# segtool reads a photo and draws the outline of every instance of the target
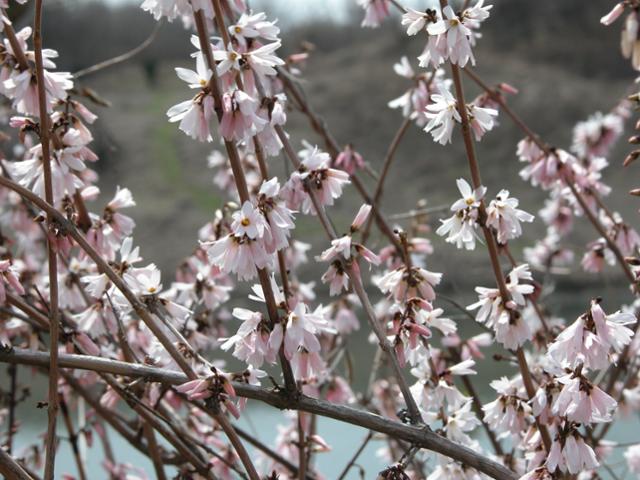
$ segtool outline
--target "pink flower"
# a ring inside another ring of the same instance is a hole
[[[245,45],[248,39],[254,39],[260,37],[267,40],[273,41],[277,41],[280,30],[276,25],[276,22],[267,21],[267,16],[263,11],[255,14],[251,13],[250,14],[244,13],[241,15],[236,24],[228,27],[228,32]]]
[[[239,238],[231,234],[213,242],[203,242],[202,246],[206,248],[208,256],[211,262],[222,270],[227,273],[236,273],[241,280],[249,280],[253,278],[257,275],[257,269],[261,269],[266,267],[271,264],[272,258],[266,251],[262,242],[258,240],[252,240],[247,237],[243,238]]]
[[[278,352],[272,348],[269,341],[270,335],[270,331],[267,322],[260,313],[241,308],[234,308],[232,315],[236,318],[242,320],[242,324],[235,335],[227,339],[220,339],[225,341],[220,348],[226,351],[234,347],[233,355],[237,358],[247,363],[255,368],[261,367],[265,359],[270,363],[274,363]]]
[[[448,47],[446,35],[439,34],[435,34],[430,34],[425,48],[422,53],[418,58],[420,67],[427,68],[430,66],[436,68],[447,60],[448,56]],[[440,30],[432,28],[431,27],[431,31],[436,32]]]
[[[327,370],[326,364],[317,351],[309,351],[303,347],[294,352],[291,357],[290,360],[294,376],[297,379],[307,379],[311,377],[321,377]]]
[[[573,130],[573,140],[571,150],[580,157],[606,157],[614,143],[617,141],[624,131],[624,125],[625,117],[623,112],[614,112],[604,115],[598,111],[586,120],[578,123]]]
[[[331,378],[327,388],[326,397],[328,402],[340,404],[350,404],[355,402],[356,398],[348,382],[343,378],[339,376],[336,376]]]
[[[253,98],[241,90],[235,90],[232,92],[225,92],[223,95],[223,114],[220,126],[220,133],[225,139],[230,140],[242,141],[255,134],[262,129],[267,122],[257,115],[258,102]]]
[[[278,40],[255,49],[243,55],[251,69],[257,74],[263,76],[274,76],[278,73],[274,67],[282,66],[286,63],[274,54],[275,51],[280,48],[281,42]]]
[[[522,386],[521,381],[515,382],[510,380],[503,376],[500,380],[495,380],[490,383],[491,387],[497,391],[499,396],[496,400],[487,404],[482,407],[485,414],[484,421],[488,423],[491,428],[500,434],[499,438],[516,435],[525,430],[532,421],[531,408],[527,402],[526,394],[522,397]]]
[[[357,0],[357,2],[365,11],[365,16],[361,24],[362,27],[377,28],[386,17],[390,15],[389,8],[389,0]]]
[[[509,196],[509,190],[501,190],[498,194],[495,199],[491,201],[487,208],[487,216],[486,225],[495,229],[497,235],[497,239],[500,244],[506,244],[508,240],[518,238],[522,233],[520,222],[533,222],[534,216],[524,211],[517,208],[519,203],[517,199]]]
[[[133,232],[135,225],[134,220],[118,211],[125,208],[130,208],[136,205],[130,190],[127,188],[121,188],[117,185],[117,189],[113,199],[106,205],[103,215],[103,219],[111,228],[116,239],[120,239],[124,237],[129,237]]]
[[[302,210],[304,214],[315,213],[315,209],[308,193],[307,188],[312,191],[321,205],[332,206],[335,200],[341,196],[344,185],[350,183],[348,173],[338,169],[329,168],[331,158],[327,153],[319,151],[317,147],[313,147],[300,152],[302,166],[299,171],[293,172],[282,192],[289,208]]]
[[[329,325],[327,321],[321,314],[314,312],[309,312],[307,307],[303,302],[299,302],[294,309],[288,314],[284,336],[284,352],[288,359],[292,359],[294,354],[301,348],[307,352],[316,353],[320,351],[320,344],[317,337],[322,332],[331,333],[335,332]],[[306,361],[306,357],[302,358],[298,357],[298,361]]]
[[[475,65],[475,61],[471,47],[475,41],[473,29],[478,28],[481,22],[488,18],[491,6],[483,7],[484,0],[481,0],[472,7],[464,10],[459,17],[448,4],[443,10],[444,18],[428,25],[427,31],[431,37],[439,38],[440,42],[446,36],[447,57],[453,63],[463,67],[470,61]]]
[[[211,375],[205,378],[199,378],[188,381],[176,387],[175,390],[186,395],[191,400],[197,400],[213,398],[230,413],[239,419],[240,413],[237,407],[233,402],[236,398],[236,394],[228,374],[222,372],[212,367],[214,371]]]
[[[633,331],[624,325],[636,323],[635,315],[617,312],[607,316],[599,305],[599,301],[593,300],[589,311],[578,318],[574,323],[559,334],[554,342],[548,348],[549,355],[561,365],[575,368],[581,364],[590,369],[600,369],[607,368],[609,364],[609,352],[610,348],[619,353],[631,340]]]
[[[567,471],[572,474],[577,474],[585,470],[590,470],[598,467],[599,465],[594,452],[592,448],[585,443],[581,435],[576,431],[571,431],[563,441],[555,440],[553,443],[546,462],[546,466],[549,472],[555,472],[557,468],[564,472]]]
[[[630,471],[636,474],[640,473],[640,445],[634,445],[625,450],[624,456],[627,462]]]
[[[587,378],[576,372],[557,378],[560,384],[564,385],[560,393],[557,397],[552,407],[552,414],[565,417],[570,421],[585,424],[607,422],[611,422],[611,414],[617,406],[617,402],[597,386],[592,384]]]
[[[19,274],[15,267],[12,265],[10,260],[0,260],[0,304],[5,304],[6,300],[6,294],[5,285],[9,285],[18,295],[25,295],[25,291],[19,280]]]
[[[329,283],[330,287],[330,295],[332,296],[340,294],[341,290],[348,290],[348,277],[345,272],[340,261],[336,261],[331,263],[328,270],[322,275],[322,283]]]
[[[330,261],[337,257],[341,257],[347,260],[351,258],[351,235],[345,235],[331,241],[331,247],[322,252],[319,259],[323,261]]]
[[[436,10],[428,9],[423,12],[415,10],[411,8],[407,8],[405,13],[402,16],[401,25],[408,25],[407,30],[407,35],[413,36],[421,31],[426,29],[427,24],[437,22],[438,19],[436,15]]]
[[[518,155],[521,161],[529,164],[520,171],[520,176],[525,180],[530,181],[533,186],[540,186],[544,189],[550,189],[560,179],[559,174],[559,168],[563,165],[569,166],[573,165],[576,161],[575,157],[563,150],[559,149],[554,149],[547,154],[538,147],[533,140],[527,138],[518,143]]]
[[[405,295],[409,297],[420,297],[432,302],[435,298],[435,292],[433,288],[440,283],[442,277],[442,273],[435,273],[419,267],[413,267],[410,271],[404,266],[389,272],[377,279],[376,283],[378,287],[383,293],[390,294],[396,302],[401,302],[405,299]]]
[[[293,211],[287,208],[280,196],[281,189],[276,176],[270,180],[262,184],[259,191],[258,205],[262,212],[266,217],[269,227],[265,229],[264,240],[265,246],[268,252],[273,253],[277,250],[281,250],[289,246],[289,239],[290,233],[295,227],[293,215]]]
[[[584,254],[581,263],[582,266],[585,271],[595,273],[601,272],[604,268],[605,264],[614,265],[615,263],[615,257],[612,251],[608,249],[604,239],[600,239],[588,244],[588,249]]]
[[[531,329],[524,318],[516,309],[526,305],[526,296],[534,293],[534,286],[530,283],[533,279],[527,264],[523,264],[513,269],[508,276],[506,284],[511,299],[506,302],[501,296],[498,288],[475,287],[479,297],[478,302],[468,306],[468,310],[478,309],[475,320],[494,329],[497,340],[509,349],[515,349],[526,342],[532,335]]]
[[[211,142],[212,138],[210,132],[210,122],[214,112],[214,99],[208,94],[199,93],[194,99],[182,102],[170,108],[167,113],[170,122],[180,122],[179,127],[184,133],[197,140]]]
[[[363,159],[361,155],[353,149],[352,145],[347,145],[343,151],[338,154],[335,160],[335,166],[340,168],[345,171],[350,175],[354,174],[356,170],[364,168],[365,164]]]
[[[157,21],[162,17],[166,17],[170,21],[174,20],[177,17],[191,13],[191,8],[188,0],[144,0],[141,6],[142,10],[149,12]]]

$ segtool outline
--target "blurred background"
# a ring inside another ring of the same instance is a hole
[[[100,118],[93,127],[102,195],[98,205],[111,198],[117,185],[131,188],[138,205],[128,212],[136,221],[135,239],[145,260],[161,266],[165,287],[170,285],[174,270],[196,244],[198,228],[212,218],[213,211],[227,201],[212,184],[213,172],[207,168],[207,157],[217,145],[194,142],[166,120],[166,109],[191,95],[173,71],[176,66],[192,68],[189,34],[179,22],[163,23],[152,45],[127,62],[82,78],[78,85],[91,88],[113,105],[109,108],[93,107]],[[522,118],[550,144],[568,149],[574,124],[597,111],[606,112],[628,93],[636,76],[619,51],[620,23],[606,28],[598,21],[614,4],[608,0],[494,0],[491,18],[482,25],[482,37],[474,51],[479,75],[490,85],[505,81],[521,91],[509,101]],[[417,68],[416,58],[421,52],[424,40],[406,36],[396,13],[377,30],[360,29],[362,13],[353,0],[265,0],[249,2],[255,10],[264,9],[284,29],[281,56],[298,51],[302,42],[311,42],[315,47],[303,71],[303,81],[312,105],[324,117],[340,144],[352,143],[376,171],[380,168],[388,146],[402,121],[400,113],[386,106],[408,88],[407,81],[393,73],[392,65],[405,54]],[[153,31],[156,22],[138,7],[139,1],[50,0],[45,2],[44,45],[59,51],[58,70],[74,72],[124,52],[140,44]],[[454,135],[454,146],[435,145],[430,136],[413,125],[401,145],[386,185],[382,210],[388,215],[409,211],[422,199],[430,206],[448,205],[456,198],[455,179],[469,174],[462,144]],[[558,292],[548,303],[554,314],[572,319],[585,310],[592,295],[604,296],[606,310],[615,310],[632,299],[616,268],[608,268],[600,275],[583,274],[578,263],[587,243],[597,238],[590,225],[580,219],[566,245],[575,249],[576,259],[572,273],[554,278]],[[506,187],[521,200],[521,208],[537,215],[545,195],[520,179],[515,145],[523,135],[503,116],[499,125],[476,147],[489,197]],[[462,253],[435,235],[430,235],[436,251],[427,264],[430,270],[446,272],[440,292],[456,297],[463,306],[474,301],[473,286],[494,284],[484,248]],[[614,188],[607,202],[633,225],[637,225],[637,206],[626,192],[638,184],[633,175],[620,167],[629,147],[622,141],[611,156],[604,180]],[[325,421],[321,426],[334,446],[335,462],[328,462],[330,479],[356,448],[365,432]],[[330,214],[345,230],[361,201],[351,188]],[[287,127],[296,146],[304,139],[322,145],[304,117],[291,111]],[[301,220],[295,236],[313,244],[313,255],[325,248],[324,236],[314,221]],[[544,235],[545,226],[537,219],[511,248],[517,258],[522,258],[522,249]],[[279,412],[268,415],[261,411],[257,428],[272,436]],[[375,444],[366,451],[367,465],[374,470],[383,463],[375,458]],[[29,10],[12,12],[18,26],[32,22]],[[319,268],[312,263],[300,274],[306,282],[318,277]],[[367,368],[356,374],[356,389],[366,384]],[[502,366],[491,363],[492,377],[480,380],[486,383],[501,373]],[[272,158],[273,171],[283,171],[284,158]],[[467,80],[467,99],[481,92]],[[464,335],[479,333],[477,326],[463,325]],[[362,350],[368,344],[362,334],[354,339]],[[613,429],[614,434],[633,437],[632,432]],[[423,8],[430,2],[405,2]],[[364,176],[372,190],[375,182]],[[321,299],[327,289],[318,288]]]
[[[127,62],[82,78],[79,85],[92,88],[112,104],[111,108],[93,107],[100,118],[93,127],[103,199],[111,198],[117,185],[131,188],[138,205],[130,212],[138,224],[135,236],[145,258],[161,266],[167,284],[177,264],[194,248],[197,228],[211,218],[213,212],[224,200],[212,183],[213,171],[208,170],[206,158],[217,145],[194,142],[166,120],[166,109],[191,95],[172,70],[177,66],[192,68],[189,34],[178,21],[162,25],[152,45]],[[509,82],[521,91],[509,101],[515,109],[547,142],[568,149],[573,125],[596,111],[608,112],[628,91],[635,75],[618,50],[620,25],[604,28],[598,21],[612,2],[572,0],[531,2],[526,0],[495,0],[492,15],[483,25],[483,36],[476,48],[477,70],[487,83]],[[406,54],[415,66],[423,45],[422,39],[407,37],[396,14],[376,30],[360,29],[362,11],[351,0],[315,1],[264,1],[251,3],[278,20],[285,33],[281,56],[298,51],[303,40],[316,46],[304,69],[303,80],[311,101],[341,144],[353,143],[375,170],[380,168],[386,150],[402,120],[400,113],[389,109],[386,104],[406,91],[408,82],[394,73],[391,65]],[[138,46],[152,31],[156,22],[133,1],[47,1],[44,19],[45,46],[59,50],[58,69],[74,72]],[[383,209],[389,215],[413,209],[419,199],[425,199],[430,207],[451,203],[455,196],[454,179],[468,174],[461,141],[445,147],[435,144],[428,134],[413,126],[400,147],[385,190]],[[484,180],[491,196],[507,186],[521,201],[522,208],[535,214],[542,206],[543,194],[520,179],[515,147],[522,134],[506,119],[477,146]],[[444,287],[466,290],[484,278],[487,264],[483,249],[461,253],[437,238],[430,268],[437,271],[447,270]],[[612,165],[605,173],[607,182],[615,188],[609,204],[628,218],[636,215],[635,205],[625,193],[633,184],[633,178],[619,166],[628,149],[622,144],[610,159]],[[287,127],[296,146],[304,139],[321,144],[302,116],[291,112]],[[596,238],[587,222],[578,222],[577,234],[570,238],[579,260],[585,244]],[[331,213],[346,223],[354,214],[357,195],[350,191]],[[578,275],[558,279],[584,286],[591,282],[617,282],[617,271],[609,268],[602,277]],[[516,253],[544,234],[544,225],[537,220],[513,246]],[[324,240],[315,234],[315,222],[302,222],[300,238]],[[467,99],[481,92],[467,80]],[[282,169],[283,159],[273,158],[272,170]],[[32,21],[28,12],[17,19],[18,24]],[[450,268],[455,261],[465,268]]]

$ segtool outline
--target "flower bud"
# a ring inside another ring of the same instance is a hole
[[[604,25],[611,25],[624,11],[624,2],[620,2],[615,5],[613,9],[607,14],[601,18],[600,22]]]
[[[351,225],[351,232],[354,232],[358,230],[363,226],[369,215],[373,206],[367,204],[363,204],[360,208]]]
[[[623,163],[623,167],[625,167],[629,165],[634,161],[640,156],[640,150],[635,150],[628,154]]]

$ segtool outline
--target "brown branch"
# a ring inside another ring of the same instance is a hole
[[[297,414],[297,421],[298,443],[298,467],[299,465],[298,478],[300,480],[304,480],[306,477],[307,465],[307,461],[305,435],[303,423],[303,413],[299,411]]]
[[[131,431],[130,427],[113,414],[111,411],[101,405],[100,401],[96,398],[82,386],[78,380],[68,373],[63,371],[62,375],[66,382],[75,392],[79,394],[96,413],[101,418],[133,447],[144,455],[149,455],[149,445],[143,442],[135,432]],[[174,455],[170,456],[163,456],[163,463],[172,465],[182,463],[182,458]],[[39,366],[46,368],[47,364],[40,364]],[[62,367],[66,367],[63,363]]]
[[[0,185],[12,190],[41,209],[54,220],[56,224],[60,225],[65,232],[72,237],[78,245],[93,261],[100,272],[105,274],[114,285],[120,290],[135,312],[150,329],[180,368],[193,380],[197,377],[190,365],[169,338],[153,316],[131,290],[124,281],[94,249],[88,242],[82,233],[55,208],[29,190],[4,177],[0,176]]]
[[[200,48],[212,73],[209,84],[215,103],[216,115],[220,123],[222,119],[222,95],[214,58],[207,30],[206,22],[202,10],[194,11],[194,17]],[[225,139],[224,142],[239,197],[242,203],[251,199],[237,148],[234,142]],[[280,322],[278,310],[267,269],[259,269],[258,274],[260,283],[264,294],[271,326]],[[281,364],[286,387],[293,394],[296,389],[292,371],[288,361],[284,356],[282,348],[278,355]],[[214,0],[214,8],[217,2]]]
[[[462,445],[458,444],[423,427],[409,425],[394,421],[366,411],[301,395],[297,398],[245,383],[233,382],[233,387],[239,396],[259,401],[280,409],[301,410],[372,430],[441,454],[463,463],[498,480],[513,480],[518,477],[507,468]],[[64,368],[80,369],[113,374],[135,378],[142,377],[147,381],[158,382],[168,385],[179,385],[187,381],[188,377],[184,373],[166,369],[117,361],[101,357],[95,357],[84,355],[60,354],[60,366]],[[39,352],[17,348],[9,350],[0,351],[0,362],[47,367],[49,356],[48,352]]]
[[[372,305],[363,286],[359,268],[352,263],[344,263],[343,267],[351,280],[352,286],[362,305],[369,323],[378,340],[380,346],[388,357],[392,366],[396,380],[404,398],[409,415],[414,424],[422,423],[422,417],[404,376],[395,352],[379,324]],[[308,186],[307,190],[317,216],[327,235],[330,240],[336,239],[337,235],[325,210],[318,200],[312,187]],[[276,125],[275,130],[284,147],[285,153],[295,168],[299,168],[301,164],[286,134],[280,125]]]
[[[4,449],[0,448],[0,472],[6,479],[25,480],[35,480],[33,476],[26,472],[24,468],[14,459]]]
[[[146,421],[142,426],[143,432],[149,446],[149,455],[152,461],[156,475],[157,480],[167,480],[167,477],[164,471],[164,466],[163,464],[154,430]]]
[[[50,347],[51,354],[50,358],[48,396],[48,422],[46,440],[45,472],[44,476],[45,480],[53,480],[55,470],[56,440],[56,428],[58,408],[58,364],[57,366],[59,318],[57,258],[56,249],[53,243],[51,233],[47,237],[48,268],[50,297],[49,301]],[[45,199],[50,205],[54,204],[52,181],[50,147],[50,124],[45,83],[42,48],[42,0],[35,0],[34,35],[33,40],[34,44],[40,127],[39,131],[42,155],[45,189]],[[51,228],[53,221],[52,214],[47,214],[48,227]]]
[[[466,106],[460,70],[458,66],[450,62],[453,81],[455,88],[458,112],[461,118],[461,128],[474,190],[482,186],[479,164],[475,152],[471,129]],[[503,304],[509,302],[510,296],[500,264],[499,255],[496,240],[493,233],[485,223],[486,215],[486,209],[482,199],[479,206],[481,225],[494,275],[499,289]],[[517,350],[518,362],[528,396],[531,400],[535,395],[535,389],[531,378],[531,374],[521,347]],[[551,438],[546,427],[536,420],[545,448],[549,453],[551,446]],[[439,0],[443,9],[447,4],[447,0]],[[511,316],[516,312],[509,311]]]
[[[10,365],[8,369],[8,373],[10,377],[9,411],[7,425],[7,436],[6,445],[8,453],[11,454],[13,445],[13,438],[15,430],[15,419],[17,384],[17,365]]]
[[[79,480],[86,480],[87,478],[84,465],[81,456],[78,443],[78,436],[75,430],[67,404],[62,393],[59,393],[59,400],[60,408],[65,425],[68,435],[69,442],[71,445],[72,451],[78,471]]]
[[[21,70],[28,70],[30,67],[26,56],[24,52],[23,52],[12,25],[3,22],[3,29],[4,33],[8,40],[12,48],[15,57]],[[7,17],[6,12],[2,11],[3,16]]]
[[[215,479],[206,460],[201,457],[201,452],[193,448],[172,432],[163,421],[159,420],[157,412],[155,412],[142,402],[139,398],[122,388],[116,380],[107,375],[101,376],[109,385],[123,400],[127,401],[129,405],[143,421],[156,431],[163,437],[203,476],[211,480]]]
[[[633,274],[624,260],[624,257],[613,239],[607,234],[606,230],[598,218],[590,211],[581,193],[577,191],[572,178],[567,178],[566,175],[561,175],[561,180],[567,185],[585,213],[588,219],[595,229],[605,240],[608,246],[613,252],[620,267],[635,290],[636,281]],[[539,148],[547,154],[551,154],[552,150],[547,144],[543,142],[539,136],[529,128],[523,120],[511,109],[502,96],[489,86],[474,72],[470,69],[464,69],[465,73],[487,93],[503,110],[511,119],[517,127],[521,129]],[[606,211],[608,210],[600,198],[592,192],[597,203]]]

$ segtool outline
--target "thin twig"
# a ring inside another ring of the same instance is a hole
[[[384,183],[387,177],[396,152],[404,136],[411,124],[411,120],[409,118],[405,118],[395,135],[388,149],[384,160],[382,169],[379,176],[374,193],[372,205],[372,211],[377,211],[379,208],[384,187]],[[370,230],[375,216],[370,216],[368,219],[362,234],[362,244],[366,244],[370,234]]]
[[[65,425],[68,435],[68,439],[71,445],[72,451],[76,464],[80,480],[86,480],[87,478],[85,468],[81,456],[78,443],[78,436],[75,430],[66,402],[62,393],[60,393],[60,408]]]
[[[8,369],[8,373],[10,377],[9,411],[7,426],[7,438],[6,443],[7,451],[10,455],[12,453],[14,430],[15,432],[15,420],[17,381],[17,365],[10,365]]]
[[[85,68],[73,73],[73,77],[77,79],[82,77],[124,62],[134,57],[148,47],[155,39],[162,25],[162,21],[160,19],[155,25],[149,36],[140,44],[134,48],[122,54],[98,63],[92,66]]]
[[[343,480],[346,476],[368,444],[373,437],[373,433],[369,432],[365,437],[363,441],[359,447],[353,455],[345,467],[342,471],[337,480]]]
[[[246,432],[238,426],[234,426],[234,428],[238,434],[238,436],[242,438],[276,462],[288,469],[292,475],[298,475],[299,468],[293,464],[278,453],[252,435]],[[314,480],[314,478],[308,471],[306,475],[306,480]]]

